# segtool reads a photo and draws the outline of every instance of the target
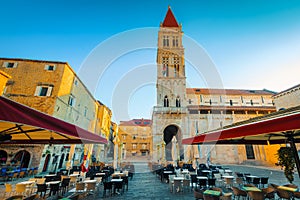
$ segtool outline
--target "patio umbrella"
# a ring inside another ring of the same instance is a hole
[[[69,144],[92,143],[104,144],[108,142],[106,139],[96,134],[92,133],[73,124],[68,123],[64,121],[51,116],[33,109],[27,106],[20,104],[2,96],[0,96],[0,144],[28,144],[26,143],[35,144]]]
[[[229,126],[225,126],[224,128],[212,131],[192,137],[183,139],[181,144],[192,144],[190,145],[199,144],[256,144],[260,145],[275,144],[280,144],[289,143],[294,152],[294,156],[299,176],[300,176],[300,163],[299,158],[295,144],[300,142],[300,106],[288,109],[260,117],[254,118],[238,123],[233,124]]]

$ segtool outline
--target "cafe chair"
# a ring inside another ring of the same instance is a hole
[[[195,200],[199,200],[200,198],[202,200],[204,197],[203,192],[204,191],[196,188],[194,188],[194,196]]]
[[[4,196],[5,198],[6,194],[12,195],[11,194],[13,193],[13,189],[12,184],[6,183],[5,184],[5,190],[3,198]]]
[[[40,198],[41,197],[37,194],[33,194],[23,199],[24,200],[39,200]]]
[[[62,194],[65,194],[68,189],[70,182],[70,178],[64,178],[61,183],[61,185],[60,189]]]
[[[268,188],[264,188],[260,189],[265,193],[265,199],[275,199],[275,193],[276,193],[274,188],[270,186]]]
[[[218,196],[208,195],[204,194],[203,197],[204,200],[218,200],[221,198]]]
[[[38,184],[37,182],[36,186],[37,184],[37,192],[36,190],[37,195],[39,192],[41,197],[45,197],[46,195],[47,190],[47,186],[44,182],[44,184]]]
[[[285,190],[279,189],[277,187],[276,192],[277,194],[280,199],[289,199],[287,200],[292,199],[292,193],[289,192]]]
[[[225,187],[228,188],[232,187],[234,182],[234,179],[232,178],[225,178]]]
[[[268,184],[269,177],[261,177],[260,180],[260,184],[262,188],[267,184]]]
[[[123,179],[123,186],[124,190],[126,185],[126,191],[128,191],[128,185],[129,181],[128,180],[128,176],[125,176],[121,179]]]
[[[224,193],[220,196],[220,200],[232,200],[232,193],[231,192],[229,193]]]
[[[257,187],[259,187],[260,183],[260,178],[258,177],[254,177],[252,181],[253,182],[251,183]]]
[[[169,182],[170,192],[173,192],[174,184],[174,179],[175,175],[169,175]]]
[[[174,180],[173,189],[174,192],[182,192],[183,191],[182,184],[181,180]]]
[[[191,185],[193,189],[194,185],[195,182],[196,186],[197,188],[198,178],[197,180],[197,175],[195,174],[193,174],[189,177],[191,177]]]
[[[16,184],[15,193],[19,195],[20,194],[21,195],[25,195],[26,193],[26,185],[24,184]]]
[[[9,197],[4,200],[22,200],[23,199],[23,195],[15,195],[10,197]]]
[[[59,192],[60,186],[59,187],[60,183],[55,183],[57,184],[50,184],[50,191],[49,196],[53,196],[51,195],[55,196],[53,195],[58,195],[58,190]]]
[[[190,179],[184,179],[182,183],[183,190],[184,192],[187,188],[188,192],[190,189]]]
[[[93,194],[95,197],[96,183],[97,182],[92,182],[94,183],[87,183],[87,185],[86,190],[88,194]]]
[[[235,200],[237,196],[239,200],[240,196],[241,197],[246,199],[247,197],[247,192],[242,190],[238,188],[233,186],[232,188],[231,186],[231,188],[233,192],[234,198]]]
[[[81,193],[85,191],[85,183],[83,182],[78,182],[77,184],[76,182],[75,190],[76,188],[76,193],[80,192]]]
[[[214,178],[208,178],[208,185],[209,187],[213,187],[216,186],[216,179]]]
[[[249,191],[248,193],[249,197],[253,200],[264,200],[265,198],[265,193],[262,191]]]
[[[108,190],[110,194],[111,197],[112,193],[112,184],[113,186],[112,182],[103,182],[103,187],[104,185],[103,192],[103,197],[106,196],[106,190]]]
[[[207,179],[199,179],[198,182],[199,187],[202,189],[202,188],[206,189],[207,185]]]
[[[122,194],[123,188],[123,182],[115,182],[114,185],[114,193],[115,195],[118,191],[119,194]]]

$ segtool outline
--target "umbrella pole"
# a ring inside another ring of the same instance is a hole
[[[294,140],[294,139],[292,136],[289,141],[291,147],[294,153],[294,157],[296,165],[299,178],[300,178],[300,162],[299,157],[296,146]]]

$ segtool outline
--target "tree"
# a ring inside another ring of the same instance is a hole
[[[277,154],[278,158],[278,163],[276,163],[277,166],[281,166],[281,168],[284,168],[284,173],[289,182],[292,183],[294,179],[294,174],[295,162],[292,148],[288,147],[282,147],[278,150]]]

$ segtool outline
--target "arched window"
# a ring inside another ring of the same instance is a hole
[[[167,95],[166,95],[164,99],[164,107],[169,107],[169,101]]]
[[[176,107],[181,107],[180,97],[178,96],[177,95],[176,102]]]
[[[168,57],[163,57],[162,60],[162,67],[163,65],[162,73],[163,77],[168,77],[168,72],[169,70],[168,65],[169,61]]]

